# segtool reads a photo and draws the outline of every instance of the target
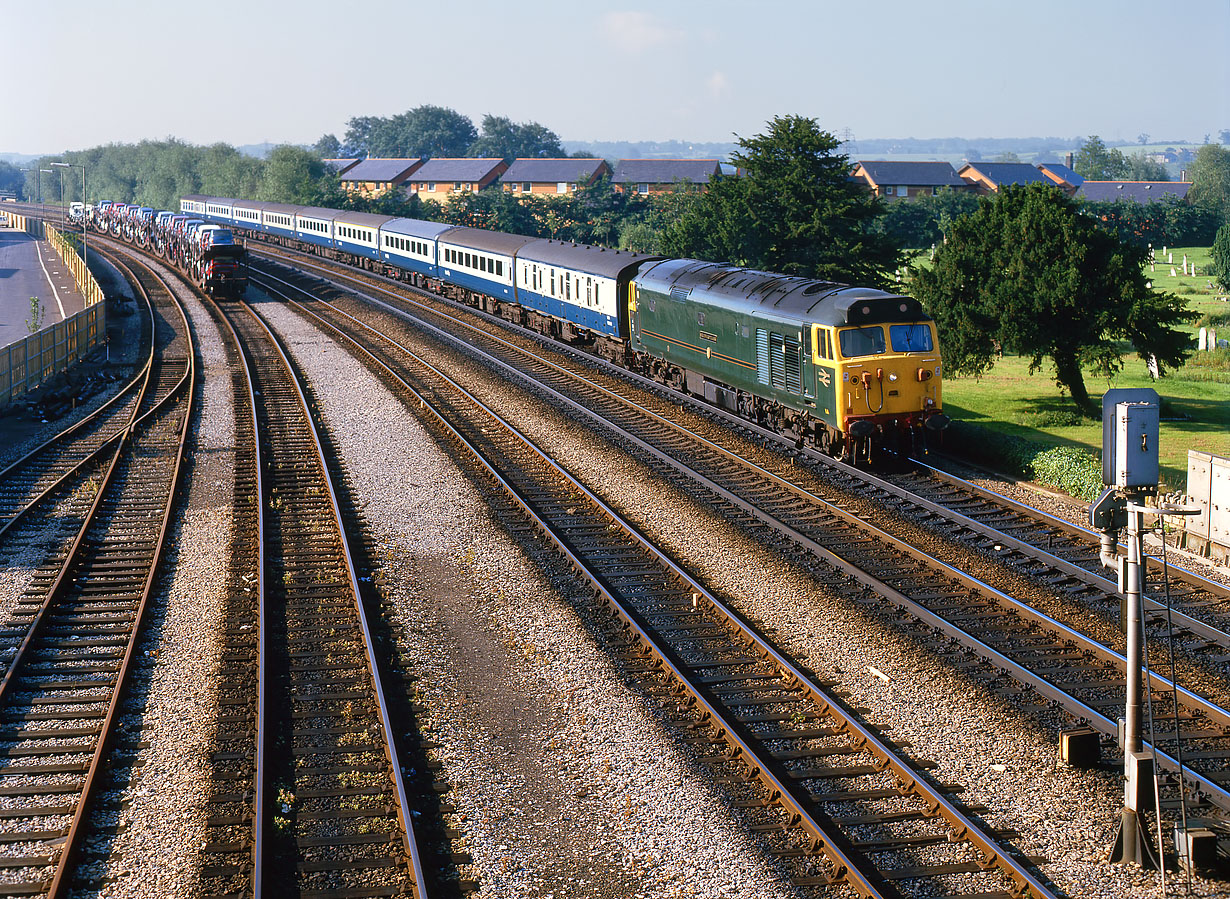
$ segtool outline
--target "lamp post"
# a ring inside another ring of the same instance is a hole
[[[86,169],[84,164],[61,162],[52,162],[51,165],[62,169],[72,167],[79,167],[82,172],[82,250],[83,262],[88,268],[88,239],[87,235],[88,231],[85,220],[86,188]]]
[[[39,169],[39,182],[40,214],[40,232],[45,225],[45,205],[42,191],[41,180],[41,173],[51,174],[55,173],[50,169]]]

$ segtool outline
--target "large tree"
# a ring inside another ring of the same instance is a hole
[[[815,120],[799,116],[775,117],[764,134],[738,140],[739,149],[730,160],[746,173],[740,176],[717,178],[690,208],[664,232],[661,249],[668,254],[730,263],[770,271],[873,286],[890,286],[903,257],[897,243],[885,235],[872,233],[867,226],[884,212],[882,203],[849,178],[850,160],[838,151],[840,139],[820,129]]]
[[[1230,221],[1230,150],[1210,143],[1199,148],[1190,169],[1190,175],[1192,183],[1191,196],[1193,202],[1214,212],[1224,224]]]
[[[1067,389],[1082,412],[1094,413],[1084,382],[1083,367],[1108,377],[1122,369],[1126,340],[1143,355],[1155,357],[1159,370],[1180,365],[1187,355],[1188,336],[1174,327],[1193,318],[1179,296],[1152,291],[1145,277],[1145,249],[1123,243],[1080,212],[1074,202],[1049,185],[1034,184],[1007,188],[982,202],[975,214],[956,220],[943,245],[937,248],[933,268],[916,271],[911,288],[937,321],[947,371],[979,375],[992,366],[997,345],[1004,351],[1030,356],[1030,371],[1037,371],[1047,357],[1053,362],[1056,382]]]
[[[1230,291],[1230,223],[1222,226],[1217,233],[1211,248],[1211,272],[1221,289]]]
[[[478,135],[470,118],[450,108],[430,105],[423,105],[387,119],[377,119],[371,129],[367,150],[370,156],[390,158],[441,157],[464,157]]]
[[[313,205],[319,201],[321,182],[326,179],[328,171],[320,158],[314,152],[290,145],[280,145],[271,152],[266,165],[260,187],[257,191],[255,199],[274,202]]]
[[[503,158],[507,163],[516,158],[558,158],[566,155],[560,143],[559,135],[537,122],[515,123],[508,117],[485,115],[481,125],[481,133],[468,149],[467,155],[473,157]]]
[[[1119,150],[1107,147],[1099,136],[1093,135],[1081,146],[1074,159],[1073,168],[1076,173],[1085,179],[1098,181],[1109,180],[1118,180],[1126,177],[1128,170],[1128,160]]]

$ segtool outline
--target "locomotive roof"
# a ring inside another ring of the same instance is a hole
[[[644,268],[637,279],[639,286],[683,299],[688,298],[694,291],[703,292],[706,301],[720,301],[724,307],[828,325],[869,324],[906,320],[929,320],[918,301],[910,297],[873,289],[795,276],[788,276],[733,266],[687,259],[668,259]]]
[[[525,260],[611,278],[618,278],[627,269],[662,257],[547,239],[540,239],[527,244],[517,252],[518,260]]]
[[[481,251],[511,255],[527,244],[537,239],[535,238],[462,226],[459,226],[439,234],[439,241],[458,246]]]

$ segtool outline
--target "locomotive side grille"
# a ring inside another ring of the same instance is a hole
[[[766,330],[757,328],[756,333],[757,363],[757,376],[760,384],[768,385],[770,381],[769,346],[768,335]]]
[[[772,386],[780,388],[785,387],[785,373],[784,340],[781,334],[774,333],[770,335],[770,365]]]
[[[799,342],[791,338],[784,338],[784,345],[785,383],[788,390],[795,393],[802,393],[802,382],[800,356],[800,347]]]

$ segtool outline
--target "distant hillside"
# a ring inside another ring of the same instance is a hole
[[[738,146],[733,142],[714,143],[692,142],[678,140],[662,141],[590,142],[562,140],[561,144],[567,153],[585,152],[607,160],[651,158],[712,158],[726,161]]]
[[[8,162],[20,168],[26,168],[32,162],[40,157],[40,155],[34,155],[18,153],[0,153],[0,161]]]

